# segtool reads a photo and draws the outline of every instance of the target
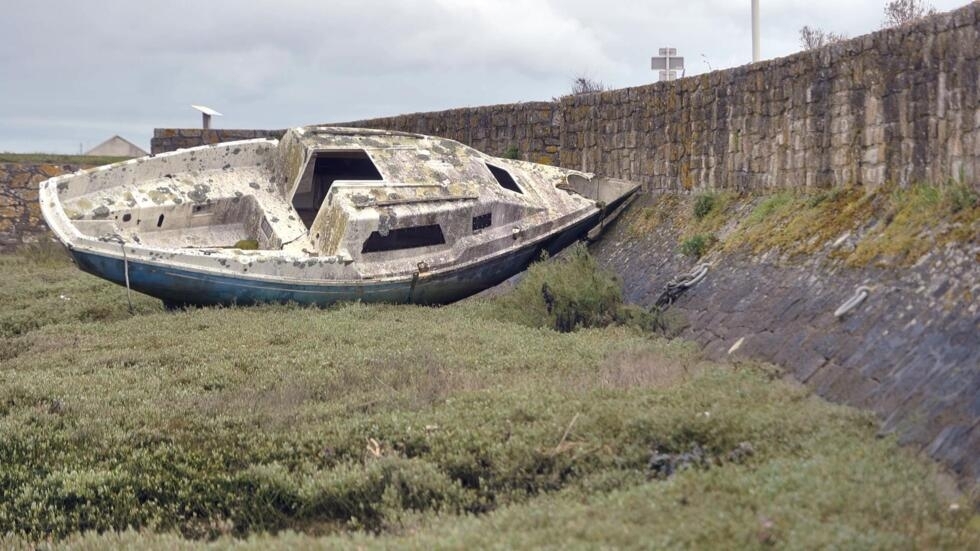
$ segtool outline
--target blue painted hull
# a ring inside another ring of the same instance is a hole
[[[524,269],[544,251],[555,254],[583,236],[600,221],[601,213],[596,214],[561,233],[540,242],[473,266],[450,272],[426,276],[422,274],[416,281],[404,280],[381,282],[366,280],[341,283],[334,282],[318,284],[313,282],[301,284],[270,281],[238,276],[224,275],[133,261],[128,262],[131,289],[160,299],[169,305],[218,305],[295,302],[299,304],[324,306],[343,301],[430,304],[442,304],[456,301],[498,284]],[[72,250],[75,261],[82,270],[121,285],[125,285],[124,261],[119,258]]]

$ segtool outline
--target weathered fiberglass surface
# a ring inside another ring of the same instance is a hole
[[[128,270],[132,287],[169,301],[216,303],[294,300],[321,303],[350,299],[397,301],[446,302],[476,291],[498,276],[524,268],[528,256],[578,237],[601,220],[610,200],[628,197],[637,186],[565,169],[491,157],[453,141],[427,136],[370,130],[308,127],[291,130],[280,141],[263,139],[221,144],[160,155],[51,179],[41,185],[41,209],[55,234],[72,250],[82,268],[122,284]]]

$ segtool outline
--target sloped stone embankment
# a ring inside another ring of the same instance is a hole
[[[788,212],[751,240],[746,239],[747,226],[758,223],[759,199],[732,208],[716,224],[709,240],[714,243],[703,258],[696,260],[680,252],[691,223],[683,220],[694,199],[647,194],[627,211],[594,250],[602,263],[619,273],[629,300],[647,306],[654,304],[670,278],[688,271],[699,261],[712,264],[706,279],[677,298],[674,308],[683,314],[688,324],[681,335],[700,343],[711,358],[753,358],[777,363],[826,399],[872,410],[883,420],[883,433],[895,433],[902,442],[915,445],[959,472],[968,483],[980,480],[980,244],[978,221],[949,223],[945,231],[960,223],[965,240],[937,237],[945,228],[915,231],[915,240],[931,242],[919,258],[890,259],[885,253],[890,240],[877,246],[884,252],[868,262],[859,254],[888,221],[873,218],[824,241],[809,243],[810,252],[789,252],[772,245],[771,233],[790,233],[800,214]],[[848,314],[837,318],[835,311],[863,285],[871,289],[867,299]]]

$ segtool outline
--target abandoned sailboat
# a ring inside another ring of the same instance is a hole
[[[40,203],[45,220],[83,270],[175,305],[243,304],[286,301],[324,305],[339,301],[447,303],[483,290],[526,268],[543,251],[555,253],[604,223],[638,188],[632,183],[544,165],[491,157],[452,140],[406,133],[334,127],[304,127],[287,131],[281,140],[256,139],[205,146],[138,159],[47,180],[40,185]]]

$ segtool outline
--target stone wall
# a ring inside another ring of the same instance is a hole
[[[561,100],[561,165],[639,181],[651,188],[674,190],[704,187],[743,189],[896,183],[943,182],[952,177],[977,184],[980,179],[980,4],[975,3],[950,13],[937,15],[914,25],[881,31],[815,51],[666,83]]]
[[[151,153],[155,154],[179,149],[224,142],[260,138],[272,138],[277,139],[283,135],[284,130],[227,129],[182,129],[156,128],[151,139]]]
[[[450,137],[497,156],[514,146],[522,159],[551,163],[643,183],[647,189],[684,190],[700,187],[751,189],[928,182],[941,183],[953,178],[968,182],[980,190],[980,4],[973,3],[953,12],[933,16],[913,25],[884,30],[815,51],[665,83],[564,98],[554,102],[524,103],[411,114],[338,124],[410,131]],[[154,153],[221,140],[274,135],[282,131],[213,130],[164,130],[158,130],[152,144]]]
[[[369,120],[335,123],[344,126],[379,128],[447,137],[470,145],[482,151],[500,156],[515,147],[523,159],[557,165],[559,160],[560,126],[556,118],[558,105],[550,102],[531,102],[456,109],[437,112],[408,114]],[[151,144],[153,154],[210,143],[260,137],[280,137],[284,131],[173,129],[156,129]]]
[[[512,148],[516,148],[517,154],[521,159],[548,164],[559,164],[562,133],[559,104],[549,102],[530,102],[528,103],[508,104],[426,113],[420,113],[343,123],[338,123],[345,126],[380,128],[441,136],[456,140],[492,155],[503,156]]]
[[[47,230],[42,218],[38,201],[38,184],[42,181],[61,174],[82,169],[82,165],[66,164],[38,164],[0,163],[0,252],[9,252],[25,242],[45,234]]]

